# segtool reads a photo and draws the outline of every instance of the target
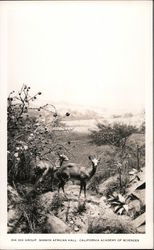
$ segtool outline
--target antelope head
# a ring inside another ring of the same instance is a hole
[[[57,154],[59,158],[60,164],[61,167],[64,161],[68,161],[69,159],[66,155],[62,154],[61,154],[58,152]]]
[[[89,159],[92,163],[94,167],[97,167],[100,162],[101,158],[95,157],[92,158],[91,156],[88,157]]]
[[[66,155],[62,154],[59,155],[60,159],[62,159],[64,161],[68,161],[69,159]]]

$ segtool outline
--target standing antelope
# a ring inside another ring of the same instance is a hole
[[[54,171],[55,171],[55,167],[52,165],[50,161],[43,159],[40,160],[39,157],[36,161],[36,170],[40,172],[41,174],[35,183],[35,186],[37,190],[39,189],[39,185],[43,180],[45,177],[45,176],[49,175],[53,177]]]
[[[45,176],[50,175],[52,177],[52,181],[53,181],[54,175],[57,170],[62,166],[63,162],[70,160],[68,158],[68,157],[63,154],[60,155],[58,152],[59,160],[58,158],[59,162],[60,163],[55,164],[55,166],[53,166],[49,160],[41,159],[43,160],[41,160],[37,158],[36,163],[36,168],[40,169],[40,171],[42,174],[42,175],[37,181],[35,184],[35,186],[36,186],[40,183],[42,182],[45,177]]]
[[[69,163],[62,166],[57,170],[56,175],[56,176],[59,180],[58,192],[59,192],[61,187],[65,195],[65,192],[64,187],[67,181],[72,180],[79,180],[80,182],[80,184],[79,199],[82,191],[83,189],[84,191],[84,195],[86,199],[86,187],[87,183],[92,177],[95,173],[98,165],[101,159],[93,158],[90,156],[89,155],[89,159],[91,163],[91,167],[89,170],[82,166],[83,165],[73,163]]]

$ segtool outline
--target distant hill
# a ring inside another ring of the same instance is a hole
[[[48,107],[46,110],[42,109],[39,109],[39,105],[38,108],[30,111],[31,113],[41,117],[41,119],[48,123],[49,122],[53,120],[53,117],[55,112],[60,115],[61,115],[62,119],[62,121],[66,122],[73,121],[78,123],[78,121],[84,121],[84,119],[88,127],[88,119],[90,128],[90,120],[95,121],[105,121],[105,120],[112,123],[115,122],[121,122],[139,125],[143,122],[145,118],[145,113],[143,109],[139,112],[135,112],[123,110],[118,111],[113,109],[112,111],[106,108],[94,107],[79,105],[72,105],[68,103],[64,102],[66,103],[53,103],[56,109],[55,110],[53,106],[49,106],[50,112],[47,111]],[[70,115],[68,116],[64,115],[68,112]]]

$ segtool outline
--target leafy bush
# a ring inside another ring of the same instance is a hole
[[[88,228],[88,233],[92,233],[97,234],[99,233],[104,234],[132,234],[136,233],[136,229],[135,229],[130,221],[131,220],[126,219],[125,217],[121,216],[120,217],[116,215],[114,216],[108,216],[102,215],[101,217],[97,218],[93,218],[92,221],[90,221]]]
[[[8,227],[8,231],[10,233],[41,233],[43,223],[44,223],[46,216],[46,212],[43,206],[42,206],[37,198],[31,195],[32,191],[32,187],[27,187],[23,185],[18,185],[16,190],[9,185],[8,186],[8,210],[9,214],[13,206],[13,211],[16,211],[16,216],[18,219],[16,223],[15,222],[16,218],[14,216],[12,223],[11,222],[12,228]],[[8,226],[9,226],[10,221],[8,217],[8,219]]]
[[[51,207],[51,212],[52,210],[54,214],[57,215],[60,208],[64,206],[63,204],[64,200],[65,199],[61,196],[60,196],[56,193],[55,193],[52,200]]]
[[[12,185],[18,182],[31,181],[32,173],[35,176],[33,169],[36,164],[36,157],[42,158],[49,154],[56,152],[59,148],[63,146],[57,141],[56,132],[59,128],[64,129],[64,128],[61,122],[61,118],[58,114],[55,107],[53,105],[47,104],[38,108],[33,104],[42,93],[40,92],[32,96],[30,93],[31,88],[24,84],[19,92],[12,91],[8,97],[7,116],[8,138],[8,182]],[[48,122],[43,118],[48,117]],[[67,112],[64,116],[68,116]]]
[[[100,189],[103,190],[103,185],[105,185],[107,179],[111,180],[111,183],[110,181],[105,189],[103,194],[106,195],[112,194],[113,190],[124,194],[126,189],[129,184],[130,179],[129,176],[129,172],[133,169],[138,169],[138,170],[145,166],[145,146],[144,135],[138,134],[139,133],[134,133],[127,138],[126,143],[122,147],[118,147],[113,145],[103,145],[98,147],[102,150],[101,156],[102,160],[100,165],[95,175],[91,180],[89,184],[89,188],[93,190],[96,190],[96,192],[100,192]],[[118,175],[118,178],[115,183],[114,180],[112,184],[112,180],[115,175]],[[119,169],[119,163],[121,167]]]
[[[141,127],[140,125],[139,132],[141,133],[145,133],[145,122],[146,121],[142,122]]]
[[[102,156],[103,159],[96,173],[89,183],[88,188],[98,193],[102,193],[107,196],[113,192],[116,191],[121,192],[123,193],[129,182],[128,173],[130,168],[127,159],[125,155],[124,154],[123,159],[121,155],[114,147],[113,154],[111,149],[109,153],[108,151],[104,150],[104,156]],[[119,165],[118,165],[119,163],[121,167],[119,170]]]
[[[95,130],[91,131],[91,136],[90,134],[91,140],[92,142],[97,144],[98,145],[102,145],[106,144],[113,145],[119,147],[124,147],[126,143],[127,138],[133,133],[137,131],[137,129],[135,126],[123,124],[115,123],[112,125],[113,124],[108,124],[98,123],[97,126],[97,130]]]
[[[25,232],[23,233],[41,233],[41,226],[46,218],[45,213],[44,215],[43,210],[40,209],[40,203],[39,205],[36,199],[30,199],[29,196],[27,200],[26,197],[23,202],[23,203],[20,204],[19,208],[22,212],[22,225],[24,221],[26,223]]]
[[[128,198],[127,196],[123,196],[120,194],[112,194],[108,199],[108,200],[110,203],[114,208],[114,212],[115,212],[120,215],[124,213],[128,213],[128,209],[129,209],[127,202]]]

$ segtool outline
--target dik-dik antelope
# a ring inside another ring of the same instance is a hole
[[[59,193],[61,187],[65,195],[65,192],[64,187],[67,181],[72,180],[79,180],[80,182],[80,184],[79,199],[82,191],[83,189],[84,191],[84,196],[86,199],[86,187],[87,183],[92,177],[95,173],[98,165],[101,159],[93,158],[90,156],[89,155],[89,159],[91,163],[91,167],[89,170],[82,165],[73,163],[66,163],[59,168],[56,172],[56,177],[57,177],[59,181],[58,190]]]

